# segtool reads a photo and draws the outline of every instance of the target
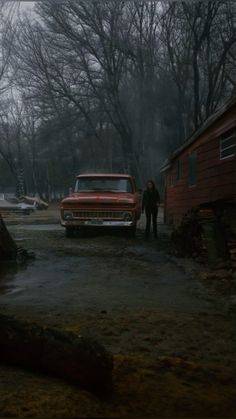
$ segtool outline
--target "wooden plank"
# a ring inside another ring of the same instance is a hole
[[[220,141],[219,137],[217,137],[210,140],[205,143],[200,145],[196,148],[197,152],[199,155],[203,153],[210,152],[215,150],[219,151],[220,149]]]
[[[211,158],[213,159],[205,160],[206,161],[201,160],[199,161],[198,166],[198,171],[213,167],[228,167],[233,171],[235,170],[236,172],[236,158],[232,158],[221,160],[217,158]]]
[[[221,165],[218,166],[210,167],[200,170],[200,167],[197,173],[197,177],[198,181],[197,183],[203,180],[206,182],[212,177],[219,178],[219,182],[222,178],[222,177],[226,177],[229,176],[230,182],[231,184],[233,177],[234,169],[232,166],[228,165],[224,165],[220,166]]]

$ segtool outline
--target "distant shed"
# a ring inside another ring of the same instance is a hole
[[[201,204],[213,202],[220,200],[232,200],[236,202],[236,96],[210,117],[204,123],[182,146],[178,148],[162,166],[161,172],[165,174],[165,221],[169,223],[178,222],[189,209]]]

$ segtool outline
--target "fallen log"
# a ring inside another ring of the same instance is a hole
[[[15,260],[17,257],[17,246],[16,244],[9,233],[6,227],[2,217],[0,213],[0,261],[11,260]]]
[[[23,202],[30,205],[34,205],[38,210],[48,209],[48,203],[47,203],[38,197],[21,196],[19,199],[21,203],[22,202]]]
[[[4,364],[20,367],[43,373],[60,377],[87,390],[97,394],[107,394],[112,392],[112,381],[113,357],[103,346],[89,338],[56,329],[40,326],[35,323],[30,323],[17,320],[14,318],[0,314],[0,362]]]

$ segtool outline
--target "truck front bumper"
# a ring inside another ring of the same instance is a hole
[[[64,227],[131,227],[135,225],[135,221],[109,220],[99,220],[93,219],[95,220],[61,220],[61,225]]]

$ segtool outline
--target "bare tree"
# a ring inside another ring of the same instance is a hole
[[[11,74],[9,70],[13,44],[14,44],[14,38],[15,34],[14,23],[15,16],[19,7],[17,3],[2,0],[0,4],[0,95],[6,92],[11,82]]]
[[[56,190],[65,177],[69,183],[76,172],[92,167],[96,170],[127,170],[138,176],[141,182],[147,173],[154,178],[161,160],[178,145],[235,91],[236,79],[232,70],[235,65],[235,6],[233,1],[186,2],[122,1],[91,2],[68,0],[53,2],[45,0],[36,4],[34,18],[30,20],[26,16],[19,19],[14,27],[14,42],[10,45],[14,53],[11,60],[11,73],[15,77],[11,81],[21,98],[24,109],[21,115],[21,143],[24,147],[24,164],[32,175],[34,190]],[[13,155],[17,154],[16,144],[13,148]]]
[[[190,105],[186,99],[186,94],[192,93],[193,101],[193,118],[194,128],[197,128],[227,97],[225,94],[229,77],[226,71],[227,63],[236,41],[235,24],[235,6],[234,2],[213,1],[203,2],[200,1],[192,3],[186,2],[163,5],[165,12],[163,20],[163,26],[164,42],[166,46],[172,74],[178,89],[180,98],[181,111],[185,113],[184,107]],[[228,94],[230,97],[230,90]]]
[[[24,165],[25,152],[23,143],[24,139],[22,134],[22,104],[18,102],[12,97],[8,97],[2,104],[0,111],[0,131],[1,135],[0,150],[0,154],[4,159],[8,165],[16,181],[16,192],[18,196],[25,194]]]

